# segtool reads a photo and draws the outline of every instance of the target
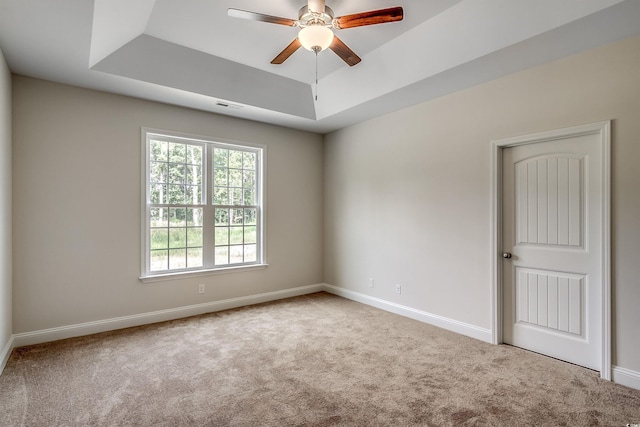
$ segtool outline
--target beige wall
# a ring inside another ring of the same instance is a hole
[[[2,351],[9,342],[12,334],[12,230],[11,207],[12,195],[11,182],[12,160],[11,127],[11,73],[5,61],[2,51],[0,51],[0,369],[2,362]]]
[[[335,132],[325,137],[325,282],[484,328],[490,328],[490,140],[613,119],[612,161],[613,285],[613,363],[618,366],[640,372],[640,309],[640,166],[640,38],[634,38],[512,75]],[[393,286],[397,282],[403,286],[401,295],[394,294]],[[376,280],[372,290],[367,284],[369,276]]]
[[[14,281],[14,334],[172,308],[285,289],[322,282],[322,136],[176,107],[62,85],[14,75],[13,107]],[[267,146],[267,251],[269,267],[263,270],[144,284],[140,281],[141,126],[263,144]],[[206,294],[197,295],[197,283],[206,283]]]

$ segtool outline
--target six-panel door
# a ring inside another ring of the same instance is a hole
[[[512,258],[503,261],[503,336],[504,342],[594,369],[601,369],[601,322],[602,318],[601,295],[601,258],[602,172],[599,135],[588,134],[506,148],[503,152],[503,250],[512,253]]]

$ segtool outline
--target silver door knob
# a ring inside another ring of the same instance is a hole
[[[512,258],[512,254],[509,252],[503,252],[502,256],[503,256],[504,259],[508,259]]]

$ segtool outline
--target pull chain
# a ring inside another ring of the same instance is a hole
[[[315,99],[317,102],[318,98],[318,50],[315,50],[315,54],[316,58],[315,63],[315,84],[316,88],[315,93]]]

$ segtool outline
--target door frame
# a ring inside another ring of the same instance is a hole
[[[490,216],[491,250],[491,265],[490,272],[491,280],[492,344],[503,344],[503,310],[502,301],[503,289],[502,266],[502,199],[502,159],[503,149],[516,146],[557,140],[575,136],[592,135],[599,135],[600,139],[601,158],[602,212],[601,218],[602,242],[601,252],[602,256],[602,325],[601,360],[600,377],[610,381],[612,368],[611,357],[611,247],[610,207],[611,203],[611,158],[610,154],[611,136],[611,120],[565,128],[491,141],[491,212]]]

